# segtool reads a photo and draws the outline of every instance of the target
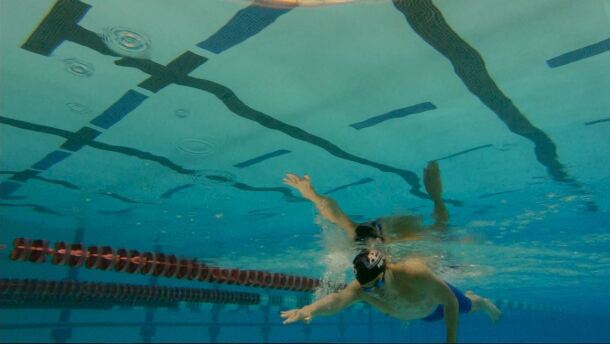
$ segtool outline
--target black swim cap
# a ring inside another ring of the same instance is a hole
[[[386,259],[380,251],[374,250],[364,249],[354,258],[353,263],[355,277],[361,285],[369,282],[375,279],[380,274],[385,271],[386,265]]]

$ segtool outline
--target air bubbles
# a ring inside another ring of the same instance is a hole
[[[75,58],[70,58],[68,59],[64,59],[63,61],[65,65],[66,70],[70,73],[76,76],[83,77],[91,77],[94,73],[94,67],[91,63]]]
[[[189,116],[190,115],[190,111],[189,109],[182,108],[175,110],[175,112],[174,113],[176,117],[181,118],[185,118]]]
[[[129,28],[123,27],[112,27],[104,29],[102,35],[102,39],[106,46],[117,54],[128,57],[139,58],[148,58],[151,45],[149,38],[144,34]]]
[[[81,115],[88,115],[92,113],[92,111],[85,105],[80,103],[74,102],[69,102],[65,104],[72,112]]]

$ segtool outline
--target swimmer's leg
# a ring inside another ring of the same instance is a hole
[[[493,322],[497,322],[500,318],[503,313],[488,299],[475,294],[471,291],[466,291],[465,296],[471,300],[472,304],[469,314],[478,311],[484,311],[490,318]]]
[[[447,225],[449,217],[448,212],[442,198],[442,185],[439,164],[435,161],[430,161],[424,171],[424,185],[428,194],[434,202],[434,208],[433,217],[435,222],[432,227],[436,229],[444,229]]]

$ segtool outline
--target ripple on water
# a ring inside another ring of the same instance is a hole
[[[185,168],[197,170],[203,170],[204,167],[209,166],[209,161],[207,157],[217,152],[217,146],[211,139],[198,137],[196,138],[186,138],[182,139],[176,143],[172,156],[172,160]]]
[[[190,155],[199,157],[211,155],[216,152],[216,147],[214,143],[205,139],[201,138],[187,138],[182,140],[178,143],[176,148],[181,152]]]
[[[148,58],[151,46],[151,42],[147,35],[132,29],[124,27],[111,27],[103,30],[102,39],[104,43],[109,49],[122,56],[138,58]]]
[[[91,77],[94,73],[94,67],[91,63],[75,58],[71,58],[65,59],[63,61],[65,65],[66,71],[76,76],[83,77]]]
[[[176,109],[174,113],[176,117],[181,118],[185,118],[189,116],[190,114],[190,110],[185,108]]]
[[[65,104],[72,112],[81,115],[88,115],[92,113],[92,112],[86,105],[76,102],[69,102]]]

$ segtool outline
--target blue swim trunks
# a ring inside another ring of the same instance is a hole
[[[447,283],[447,284],[457,298],[459,305],[459,313],[468,313],[471,309],[472,305],[472,301],[451,284]],[[444,318],[444,305],[439,305],[433,313],[426,317],[421,319],[424,321],[433,322]]]

